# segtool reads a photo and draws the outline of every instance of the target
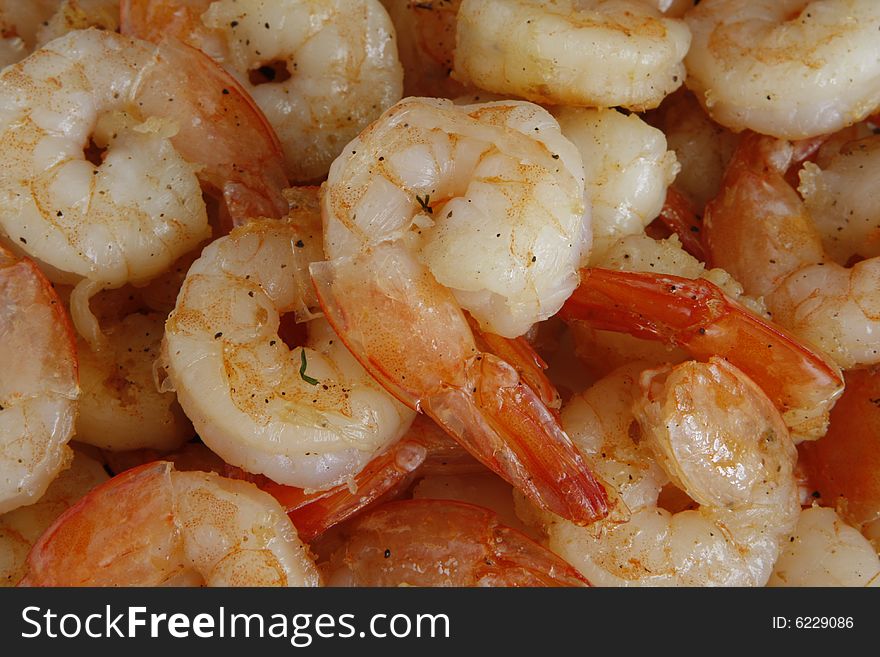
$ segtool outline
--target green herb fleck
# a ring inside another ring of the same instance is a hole
[[[306,382],[312,385],[318,385],[319,381],[305,374],[307,366],[307,360],[306,355],[304,350],[301,350],[301,366],[299,372],[302,379]]]
[[[425,212],[429,214],[433,214],[433,209],[429,206],[430,200],[430,195],[426,195],[424,199],[416,195],[416,199],[419,204]]]

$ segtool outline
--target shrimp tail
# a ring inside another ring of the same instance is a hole
[[[628,333],[636,337],[663,341],[687,349],[695,358],[706,359],[713,355],[723,357],[743,371],[759,385],[783,413],[794,435],[801,438],[819,438],[825,431],[830,409],[843,390],[842,372],[827,356],[799,340],[783,329],[762,319],[728,297],[715,285],[706,280],[648,273],[622,272],[593,268],[581,270],[581,284],[559,312],[562,319],[587,321],[593,328]]]
[[[325,316],[357,359],[388,390],[404,403],[429,415],[486,466],[517,487],[541,507],[583,525],[609,515],[609,497],[538,394],[522,381],[514,367],[496,356],[479,351],[464,316],[449,290],[436,284],[431,274],[397,245],[383,245],[357,256],[312,265],[311,272]]]
[[[702,221],[688,199],[673,187],[668,187],[665,202],[656,221],[662,224],[670,231],[678,236],[685,251],[704,263],[708,262],[708,256],[702,238]]]

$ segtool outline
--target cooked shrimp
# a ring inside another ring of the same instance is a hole
[[[832,509],[817,506],[802,510],[795,530],[788,542],[783,542],[783,548],[769,581],[768,586],[787,586],[792,587],[815,586],[880,586],[880,558],[869,541],[855,529],[842,521]]]
[[[401,437],[415,416],[368,376],[323,319],[309,322],[307,343],[290,350],[278,335],[279,316],[300,306],[297,292],[300,287],[293,275],[297,269],[297,231],[284,221],[256,220],[209,245],[190,269],[165,329],[163,360],[170,385],[203,441],[227,462],[255,474],[264,474],[278,483],[312,489],[327,489],[350,479],[375,456]]]
[[[298,539],[296,530],[276,501],[247,482],[226,479],[212,473],[176,472],[171,463],[159,461],[130,470],[101,485],[60,516],[39,539],[28,556],[28,574],[21,585],[36,586],[130,586],[183,585],[232,586],[317,586],[321,580],[305,545]]]
[[[724,172],[736,146],[736,135],[711,119],[699,104],[693,94],[684,89],[666,98],[648,121],[663,131],[670,150],[674,151],[681,169],[675,179],[674,188],[683,194],[700,215],[707,202],[716,196],[720,188]]]
[[[59,474],[38,501],[0,516],[0,586],[15,586],[26,574],[26,558],[33,544],[58,516],[93,488],[109,478],[101,463],[76,450],[69,468]]]
[[[707,363],[690,362],[643,372],[637,380],[638,366],[629,366],[570,402],[563,412],[563,423],[582,452],[595,460],[597,470],[613,483],[632,514],[628,522],[614,524],[604,520],[589,528],[580,528],[547,513],[541,516],[552,549],[596,585],[765,585],[784,541],[795,526],[799,511],[794,469],[796,451],[778,411],[758,387],[739,370],[723,359],[713,358]],[[695,509],[673,513],[657,506],[661,490],[669,481],[700,505]]]
[[[311,270],[325,314],[338,334],[372,375],[408,405],[427,413],[482,462],[528,494],[537,504],[584,524],[608,513],[607,499],[540,396],[523,383],[513,366],[495,355],[480,351],[462,310],[467,310],[483,332],[508,337],[521,336],[532,324],[553,314],[576,285],[576,269],[590,243],[584,218],[583,177],[580,156],[547,112],[526,102],[500,102],[462,107],[437,99],[407,99],[394,107],[347,147],[346,154],[334,162],[324,193],[325,249],[329,262],[313,264]]]
[[[220,0],[213,2],[182,3],[178,0],[126,0],[123,4],[123,32],[157,41],[170,33],[206,51],[235,75],[266,115],[283,144],[287,174],[291,180],[302,182],[316,181],[325,177],[332,161],[352,138],[401,97],[403,73],[397,54],[393,26],[379,0],[289,0],[281,3],[262,0]]]
[[[164,272],[179,257],[211,235],[199,180],[222,194],[230,217],[283,216],[288,208],[280,192],[285,180],[274,136],[246,95],[203,54],[170,41],[157,46],[96,30],[84,30],[61,37],[0,74],[0,137],[6,145],[0,171],[0,228],[10,243],[40,262],[54,282],[83,283],[82,289],[74,293],[73,304],[78,306],[99,289],[144,282]],[[103,149],[102,155],[85,155]]]
[[[642,233],[647,225],[659,214],[663,206],[667,187],[671,184],[679,169],[674,152],[668,151],[663,133],[647,124],[634,114],[626,115],[614,110],[598,109],[562,108],[554,113],[563,134],[577,146],[583,158],[586,184],[586,194],[592,205],[593,248],[590,260],[598,258],[618,239],[627,235]]]
[[[703,279],[692,280],[676,276],[586,269],[581,272],[581,284],[560,313],[564,318],[588,321],[594,328],[625,332],[638,337],[661,340],[684,348],[695,358],[722,356],[741,369],[757,383],[779,408],[796,441],[820,438],[827,429],[829,412],[843,390],[843,378],[839,369],[828,357],[729,298],[715,284]]]
[[[516,95],[537,102],[563,105],[601,107],[623,106],[638,111],[657,106],[663,98],[681,85],[685,76],[683,60],[690,44],[690,33],[684,21],[664,17],[656,8],[635,0],[463,0],[458,15],[455,74],[462,81],[493,92]]]
[[[424,96],[454,98],[467,94],[470,88],[451,77],[456,39],[457,13],[462,0],[382,0],[395,28],[398,52],[404,71],[403,90],[404,96]]]
[[[748,129],[786,139],[801,139],[831,132],[864,119],[880,105],[880,4],[873,0],[705,0],[687,14],[685,19],[693,35],[693,42],[685,60],[688,76],[686,82],[714,120],[736,131]]]
[[[804,444],[801,449],[801,463],[806,471],[811,491],[827,506],[834,506],[845,520],[857,526],[880,519],[880,406],[880,370],[872,368],[864,370],[850,370],[845,374],[846,387],[842,396],[833,409],[827,434],[815,443]]]
[[[801,199],[783,177],[796,152],[790,143],[750,133],[743,138],[726,172],[721,194],[707,206],[704,227],[707,247],[713,264],[730,272],[750,294],[763,296],[775,322],[827,352],[843,369],[880,363],[880,258],[873,257],[846,268],[828,255]]]
[[[327,585],[338,586],[583,586],[587,583],[571,566],[521,533],[500,523],[497,515],[485,508],[448,500],[408,500],[386,504],[354,520],[344,527],[345,544],[332,558],[327,570]]]
[[[60,471],[68,464],[71,454],[67,444],[72,437],[79,393],[76,354],[70,322],[55,291],[33,262],[27,259],[18,259],[0,247],[0,417],[0,514],[37,501]]]

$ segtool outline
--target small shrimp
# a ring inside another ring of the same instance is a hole
[[[880,519],[880,406],[880,369],[872,368],[863,370],[851,370],[845,373],[846,389],[832,411],[828,433],[818,441],[801,446],[801,463],[805,469],[811,490],[818,494],[819,501],[828,506],[834,506],[846,521],[858,526]]]
[[[463,0],[458,14],[457,45],[455,52],[455,75],[459,80],[496,93],[512,94],[537,102],[559,105],[602,107],[620,106],[639,111],[657,106],[665,96],[681,86],[686,76],[683,61],[690,44],[690,33],[684,21],[664,17],[655,7],[633,0]]]
[[[329,586],[469,586],[545,586],[562,587],[587,585],[586,580],[561,559],[519,532],[503,525],[492,511],[477,506],[449,500],[408,500],[388,503],[353,520],[343,528],[345,544],[328,563],[326,579]]]
[[[547,513],[538,516],[548,537],[550,549],[577,568],[593,585],[687,585],[763,586],[770,576],[782,542],[795,527],[799,511],[794,467],[797,453],[779,413],[759,388],[739,370],[721,358],[713,358],[707,363],[690,362],[642,372],[639,365],[628,366],[573,400],[563,410],[563,424],[584,454],[595,461],[597,470],[615,486],[632,515],[628,522],[614,523],[604,520],[582,529]],[[664,486],[669,482],[698,504],[698,508],[672,512],[658,506]]]
[[[174,309],[166,322],[162,361],[169,385],[204,443],[227,462],[255,474],[264,474],[277,483],[311,489],[326,489],[346,481],[404,434],[415,416],[381,387],[364,371],[323,319],[308,322],[308,338],[303,346],[290,349],[279,336],[279,316],[302,305],[297,293],[302,284],[294,279],[300,250],[297,230],[286,222],[259,219],[239,228],[209,245],[188,272]]]
[[[880,5],[874,0],[705,0],[686,15],[685,19],[693,36],[693,42],[685,60],[688,86],[715,121],[738,132],[746,129],[786,139],[802,139],[836,131],[864,119],[880,105]]]
[[[789,541],[785,542],[768,584],[775,587],[834,586],[862,586],[875,587],[880,586],[880,558],[869,541],[854,528],[842,521],[832,509],[815,506],[802,510],[796,528]]]
[[[101,463],[79,451],[75,451],[69,468],[61,472],[52,482],[38,501],[0,516],[0,586],[14,586],[26,575],[26,558],[32,546],[57,517],[89,491],[109,478]]]
[[[462,0],[382,0],[395,28],[399,56],[404,69],[403,96],[427,96],[453,99],[468,93],[471,89],[452,77],[456,39],[457,13]]]
[[[480,351],[462,310],[467,310],[483,332],[511,338],[523,335],[533,324],[553,314],[576,286],[576,268],[589,246],[584,204],[582,167],[577,149],[560,135],[558,125],[546,111],[529,103],[509,101],[459,107],[439,99],[407,99],[397,104],[352,143],[332,167],[323,198],[325,251],[330,261],[312,264],[311,271],[325,315],[350,350],[373,376],[408,406],[425,412],[493,471],[523,490],[539,505],[585,524],[610,511],[606,497],[539,394],[524,383],[512,365],[493,354]]]
[[[379,0],[289,0],[281,3],[264,0],[223,0],[182,3],[178,0],[123,0],[123,33],[158,42],[169,33],[208,53],[234,75],[265,114],[281,140],[288,178],[299,183],[318,181],[325,177],[331,163],[351,139],[401,97],[403,80],[392,23]]]
[[[76,350],[70,321],[56,292],[34,263],[27,259],[18,259],[0,246],[0,419],[0,514],[37,501],[55,477],[69,462],[71,454],[67,444],[72,437],[79,393]]]
[[[36,542],[27,559],[28,573],[21,586],[318,586],[321,580],[306,547],[297,536],[296,530],[276,501],[250,483],[224,478],[212,473],[176,472],[171,463],[159,461],[132,469],[99,486],[59,517]]]
[[[873,257],[848,267],[830,258],[803,202],[784,176],[795,156],[795,149],[790,143],[751,133],[743,137],[725,175],[722,191],[707,207],[704,222],[706,244],[713,265],[724,268],[742,283],[748,293],[763,296],[775,322],[823,350],[845,369],[880,363],[880,258]],[[807,187],[816,185],[816,173],[808,171],[805,180],[811,179]],[[840,228],[847,227],[841,217]]]
[[[627,235],[642,233],[647,225],[662,211],[667,187],[674,181],[679,168],[675,154],[667,149],[663,133],[647,124],[634,114],[626,115],[612,109],[587,109],[566,107],[554,112],[563,134],[579,148],[584,164],[587,196],[592,205],[593,248],[590,255],[591,262],[600,257],[615,241]]]
[[[758,384],[780,409],[795,441],[820,438],[825,433],[831,408],[843,391],[844,383],[840,370],[827,356],[804,344],[786,331],[763,319],[727,296],[714,284],[704,279],[693,280],[676,276],[629,272],[616,272],[594,268],[582,270],[580,286],[560,312],[563,318],[585,321],[599,329],[625,332],[638,337],[664,341],[685,348],[695,359],[721,356],[740,368]]]
[[[142,284],[165,271],[178,258],[211,236],[200,184],[221,194],[230,217],[285,216],[288,207],[280,192],[286,184],[274,135],[246,95],[214,63],[197,51],[168,40],[157,46],[99,30],[72,31],[0,73],[0,137],[6,145],[0,171],[0,230],[14,247],[38,261],[53,281],[85,285],[73,294],[72,303],[79,306],[98,290],[130,283]],[[74,319],[83,334],[90,331]]]

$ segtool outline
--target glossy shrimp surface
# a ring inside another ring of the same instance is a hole
[[[60,516],[39,539],[28,556],[28,574],[22,584],[32,586],[196,585],[219,586],[317,586],[321,580],[306,548],[297,537],[296,530],[275,500],[249,483],[222,478],[214,474],[176,471],[169,462],[156,462],[130,470],[101,485]]]
[[[300,255],[297,229],[285,222],[257,220],[212,243],[191,267],[165,328],[163,360],[169,383],[202,439],[229,463],[255,474],[265,474],[278,483],[321,490],[344,482],[405,433],[414,415],[376,383],[362,368],[322,318],[308,323],[308,340],[290,349],[279,335],[280,316],[297,308],[302,302],[294,275]]]
[[[49,282],[32,261],[17,258],[0,246],[0,400],[0,513],[37,501],[57,474],[65,467],[72,455],[67,445],[72,436],[79,393],[77,359],[70,321],[58,296]]]

